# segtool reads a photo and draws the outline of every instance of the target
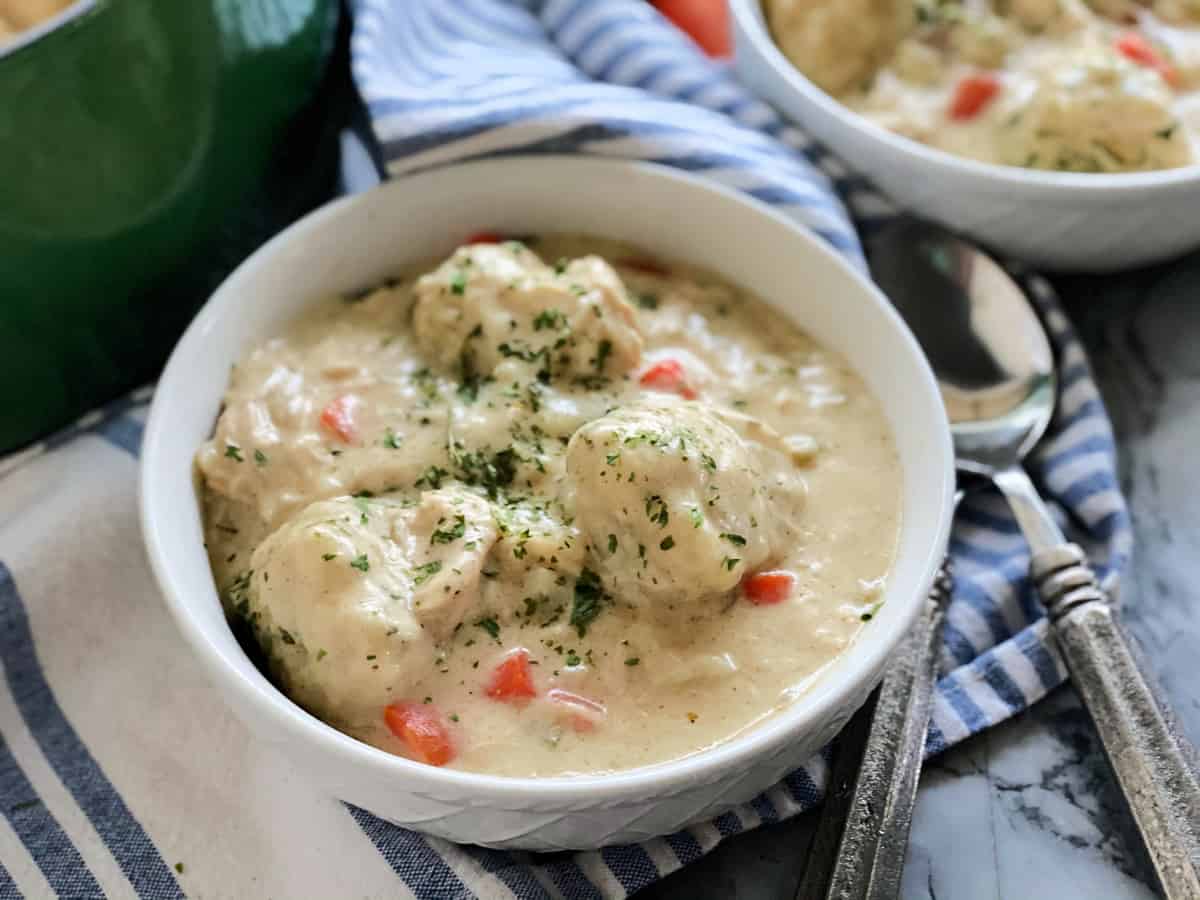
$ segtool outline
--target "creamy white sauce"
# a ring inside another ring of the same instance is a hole
[[[253,351],[236,367],[215,432],[196,457],[204,479],[208,549],[229,613],[250,623],[280,684],[295,700],[336,726],[387,751],[422,758],[385,723],[384,708],[400,702],[435,717],[456,768],[512,775],[608,772],[680,757],[728,739],[791,702],[867,626],[892,562],[899,525],[900,472],[891,436],[876,401],[842,359],[820,347],[782,316],[708,272],[648,259],[629,247],[584,238],[546,237],[523,244],[474,245],[354,302],[331,300]],[[495,669],[524,648],[534,697],[491,697]],[[765,570],[785,572],[792,588],[777,605],[751,603],[744,580]]]
[[[849,107],[891,130],[951,153],[991,163],[1058,171],[1109,172],[1167,169],[1195,163],[1200,145],[1200,4],[1192,0],[848,0],[764,0],[772,32],[783,51],[803,72]],[[965,81],[982,78],[996,84],[987,101],[961,106]]]

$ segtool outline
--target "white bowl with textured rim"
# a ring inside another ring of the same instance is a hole
[[[216,292],[180,340],[159,382],[144,438],[141,483],[142,525],[151,563],[177,624],[223,695],[252,731],[291,758],[315,784],[388,820],[457,841],[543,850],[592,847],[670,832],[750,799],[812,756],[863,702],[916,615],[947,544],[952,494],[952,453],[946,420],[934,379],[914,339],[879,291],[815,237],[762,204],[696,177],[652,165],[610,160],[540,156],[467,163],[403,179],[331,204],[289,228],[248,259]],[[900,546],[881,611],[847,652],[793,705],[735,740],[678,761],[603,776],[508,778],[431,767],[394,756],[346,736],[293,704],[248,660],[227,624],[206,558],[193,454],[212,431],[232,364],[254,343],[275,334],[315,299],[376,284],[405,264],[448,253],[464,236],[481,228],[513,234],[560,231],[584,232],[631,241],[654,253],[711,267],[785,311],[822,343],[845,354],[878,396],[896,436],[904,480]]]
[[[730,0],[737,74],[742,82],[860,173],[865,175],[905,209],[955,229],[1006,255],[1053,270],[1110,271],[1164,260],[1200,246],[1200,165],[1155,172],[1116,174],[1057,173],[990,164],[959,157],[895,134],[847,108],[803,75],[776,46],[765,23],[761,0]]]

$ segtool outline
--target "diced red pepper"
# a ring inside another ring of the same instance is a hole
[[[654,0],[654,4],[661,13],[692,38],[710,57],[724,58],[732,56],[732,43],[727,0]]]
[[[792,573],[781,570],[772,570],[751,574],[742,581],[742,590],[747,599],[755,605],[773,605],[786,601],[791,594],[796,579]]]
[[[691,400],[697,398],[697,392],[688,384],[687,375],[681,363],[674,359],[664,359],[650,366],[640,377],[640,384],[653,390],[680,394],[686,399]]]
[[[999,93],[1001,85],[997,77],[988,73],[977,73],[965,77],[958,83],[949,108],[950,119],[961,121],[972,119],[980,113]]]
[[[325,407],[320,416],[320,424],[343,441],[350,444],[357,439],[357,431],[354,414],[359,404],[359,398],[351,394],[346,394],[336,398]]]
[[[433,766],[443,766],[452,760],[456,754],[449,728],[439,711],[432,704],[397,702],[387,706],[384,711],[385,722],[394,735],[401,740],[409,751],[417,760]]]
[[[631,269],[639,273],[660,276],[664,276],[669,274],[669,270],[663,266],[651,260],[643,258],[623,258],[618,261],[618,265]]]
[[[467,244],[498,244],[505,240],[504,236],[498,233],[489,231],[480,231],[469,236],[466,241]]]
[[[494,699],[509,701],[518,701],[535,697],[536,693],[528,651],[523,648],[519,648],[506,656],[494,671],[486,689],[486,695]]]
[[[1179,71],[1138,31],[1126,31],[1117,38],[1115,44],[1116,49],[1129,60],[1137,64],[1157,71],[1169,85],[1176,88],[1179,84]]]
[[[594,730],[597,724],[606,717],[607,711],[604,705],[591,699],[560,688],[553,688],[546,693],[547,699],[571,711],[570,722],[576,732],[589,732]]]

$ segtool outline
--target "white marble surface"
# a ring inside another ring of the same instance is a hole
[[[904,883],[904,900],[1140,900],[1156,896],[1149,866],[1085,712],[1069,685],[1016,719],[972,739],[931,763],[923,773]],[[1200,254],[1175,263],[1116,277],[1055,280],[1087,344],[1119,438],[1122,481],[1132,509],[1137,538],[1136,557],[1123,589],[1124,612],[1191,742],[1200,741],[1200,509]],[[731,840],[707,858],[640,895],[646,898],[791,898],[815,820],[808,816]]]

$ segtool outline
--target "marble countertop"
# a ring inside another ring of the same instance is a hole
[[[1200,377],[1200,258],[1198,254],[1170,264],[1116,276],[1061,277],[1054,280],[1087,346],[1117,434],[1123,486],[1132,510],[1137,546],[1122,592],[1123,610],[1186,734],[1200,746],[1200,587],[1191,581],[1200,552]],[[1066,686],[1021,716],[973,738],[928,764],[922,777],[903,890],[905,900],[972,900],[1052,897],[1056,900],[1129,900],[1156,897],[1153,876],[1089,720],[1071,686]],[[793,895],[816,816],[810,815],[731,839],[714,853],[638,896],[650,900],[685,897],[695,900],[776,900]]]

